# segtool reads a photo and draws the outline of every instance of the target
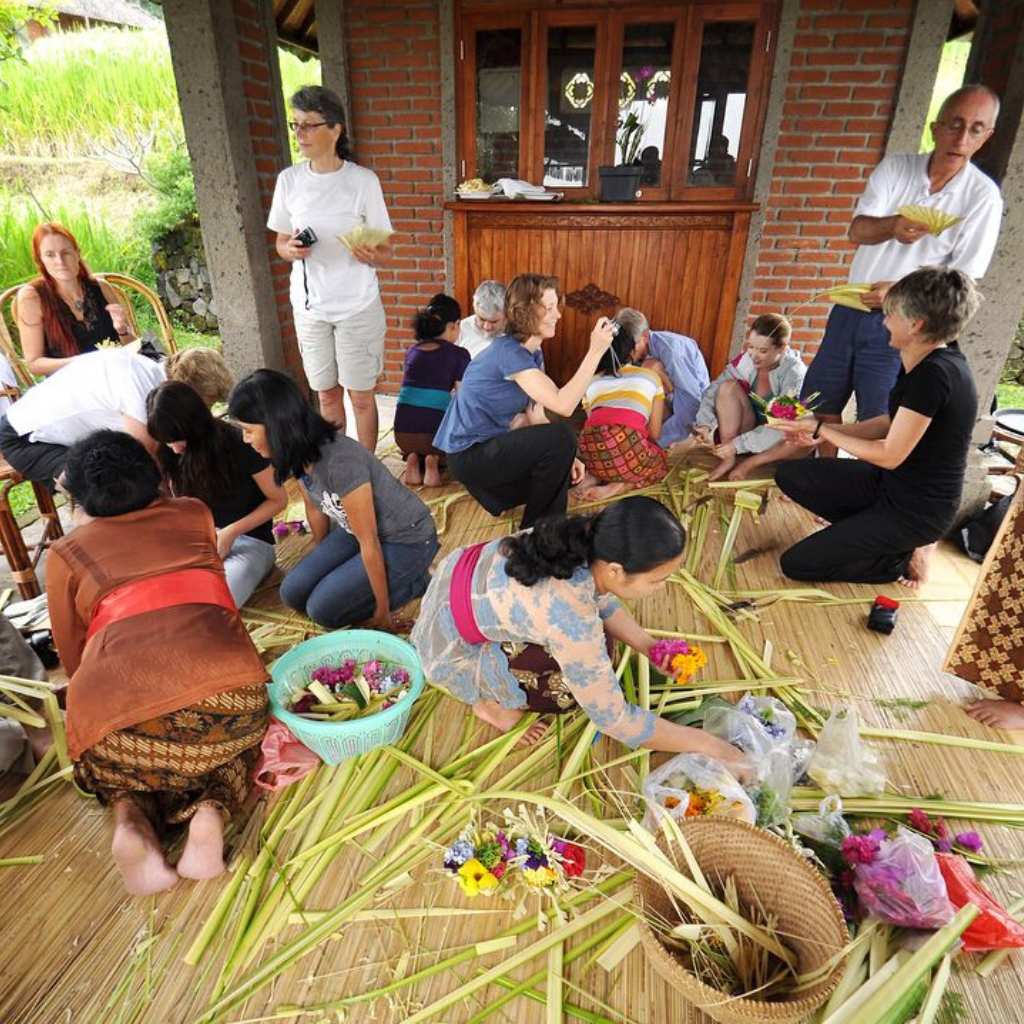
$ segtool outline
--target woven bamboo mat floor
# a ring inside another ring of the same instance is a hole
[[[134,957],[146,956],[152,998],[137,1019],[155,1024],[182,1024],[200,1017],[212,980],[208,972],[181,964],[182,953],[204,922],[225,882],[182,883],[173,891],[153,900],[133,901],[124,897],[108,857],[109,828],[104,811],[64,786],[0,842],[0,857],[45,853],[43,866],[0,869],[0,903],[5,909],[3,965],[0,969],[0,1021],[10,1024],[104,1024],[119,1020],[124,1003],[111,999]],[[826,708],[839,699],[853,700],[869,724],[1004,740],[968,719],[957,706],[967,687],[938,670],[974,580],[975,567],[948,548],[938,555],[935,578],[921,593],[931,600],[904,604],[896,631],[887,638],[864,629],[867,605],[821,607],[779,602],[742,628],[758,649],[769,639],[774,647],[773,664],[783,674],[805,677],[809,703]],[[444,872],[427,869],[387,900],[387,907],[465,906],[498,908],[487,914],[349,925],[337,940],[327,942],[224,1018],[232,1022],[262,1019],[283,1005],[300,1005],[367,990],[392,979],[398,958],[407,973],[434,962],[438,957],[490,937],[512,921],[505,903],[464,902]],[[916,744],[880,742],[892,781],[902,793],[1024,803],[1024,762],[1012,756]],[[638,947],[612,973],[577,963],[568,970],[566,995],[579,1005],[612,1018],[651,1024],[697,1024],[707,1018],[690,1011],[648,967]],[[807,513],[773,496],[758,527],[745,522],[735,550],[762,549],[737,569],[740,588],[778,589],[777,551],[814,528]],[[1017,954],[985,983],[957,966],[951,988],[965,997],[967,1022],[998,1024],[1023,1019],[1024,955]],[[399,999],[354,1007],[346,1021],[392,1024],[471,977],[479,964],[469,963],[415,986]],[[341,902],[376,855],[352,848],[334,860],[306,903],[308,908],[330,908]],[[439,767],[464,733],[466,711],[446,699],[413,752]],[[706,632],[708,626],[674,587],[638,607],[640,621],[650,626]],[[449,509],[443,549],[501,534],[503,526],[466,498]],[[990,855],[1024,857],[1019,832],[981,825]],[[545,1019],[543,1006],[518,998],[490,1019],[525,1024]],[[711,662],[701,678],[736,678],[736,667],[721,645],[708,645]],[[294,536],[282,542],[278,560],[284,568],[300,557],[307,540]],[[719,549],[721,531],[716,523],[707,543],[702,578],[707,578]],[[920,710],[888,710],[875,702],[898,697],[929,701]],[[1019,873],[993,878],[992,887],[1001,896],[1024,887]],[[875,588],[839,585],[826,588],[839,597],[871,599]],[[468,1019],[481,1003],[460,1004],[438,1019],[453,1024]],[[257,595],[256,606],[278,608],[272,587]],[[401,791],[413,777],[402,769],[387,792]],[[622,751],[602,740],[604,760]],[[535,781],[538,788],[553,782],[555,769]],[[498,953],[479,962],[489,967],[508,954]],[[278,1019],[312,1021],[333,1019],[290,1015]],[[139,944],[154,933],[159,939],[149,947]],[[481,725],[476,732],[482,741],[490,736]]]

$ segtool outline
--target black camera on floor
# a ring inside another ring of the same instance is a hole
[[[296,234],[294,241],[302,247],[310,247],[318,241],[318,237],[315,232],[311,227],[307,226]]]

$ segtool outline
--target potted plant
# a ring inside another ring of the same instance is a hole
[[[627,111],[619,120],[617,126],[616,145],[619,155],[619,163],[614,166],[599,166],[600,190],[600,200],[607,202],[626,202],[635,201],[643,172],[638,157],[647,126],[647,113],[656,100],[652,92],[642,105],[631,101],[626,104]],[[643,66],[636,75],[641,86],[654,75],[654,68]]]

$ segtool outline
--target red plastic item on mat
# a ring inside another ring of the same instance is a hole
[[[298,781],[320,764],[320,758],[301,743],[283,723],[272,719],[261,745],[261,753],[254,775],[254,785],[266,790],[276,791]]]
[[[970,864],[962,857],[954,854],[936,853],[939,867],[946,884],[948,897],[953,906],[959,909],[971,902],[980,909],[980,913],[962,935],[963,948],[970,952],[1024,947],[1024,926],[1015,921],[1005,909],[978,883]]]

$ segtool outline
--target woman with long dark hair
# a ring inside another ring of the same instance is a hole
[[[38,376],[46,376],[59,369],[77,355],[94,350],[100,342],[107,341],[122,343],[132,339],[127,313],[109,286],[93,277],[81,255],[78,244],[71,232],[58,223],[47,222],[37,225],[32,238],[32,257],[40,276],[22,287],[17,294],[17,324],[23,357],[30,372]]]
[[[646,656],[655,642],[620,602],[640,599],[660,590],[668,576],[680,566],[685,542],[685,530],[667,508],[652,498],[637,496],[623,499],[594,516],[558,516],[540,520],[532,531],[454,551],[440,564],[424,598],[412,637],[428,679],[471,707],[476,716],[504,732],[514,727],[526,710],[560,713],[582,708],[602,732],[632,747],[675,752],[702,752],[734,764],[742,757],[736,748],[701,731],[676,725],[626,701],[609,658],[607,638],[619,640]],[[541,729],[528,731],[526,742],[538,739]]]
[[[436,528],[426,504],[394,477],[379,460],[312,410],[293,380],[272,370],[257,370],[239,382],[230,395],[228,413],[240,426],[245,441],[271,462],[278,484],[292,477],[302,483],[307,516],[315,547],[285,578],[279,591],[283,602],[330,629],[360,623],[379,630],[393,627],[391,612],[424,593],[429,580],[428,569],[438,547]]]
[[[377,175],[351,160],[344,110],[339,96],[321,86],[306,86],[291,96],[291,128],[304,161],[282,171],[278,177],[267,226],[277,233],[276,249],[282,258],[292,263],[290,296],[303,367],[311,388],[318,393],[321,415],[345,431],[344,391],[348,391],[355,415],[358,439],[371,453],[376,448],[378,428],[375,386],[382,369],[386,320],[375,270],[387,256],[387,246],[346,245],[340,240],[359,225],[390,232],[391,224]]]
[[[189,384],[169,380],[151,392],[147,401],[147,428],[151,437],[159,443],[158,459],[175,497],[195,497],[205,502],[212,512],[217,530],[217,550],[223,561],[227,582],[237,606],[241,608],[275,564],[272,519],[288,505],[285,490],[275,479],[272,465],[244,442],[238,428],[212,415],[201,397]]]
[[[406,352],[402,385],[398,398],[394,422],[395,440],[406,463],[404,478],[406,485],[435,487],[441,485],[440,466],[443,455],[433,444],[433,438],[448,406],[453,391],[461,380],[470,360],[470,353],[458,343],[461,310],[457,300],[439,292],[426,307],[418,311],[413,321],[416,343]]]
[[[69,679],[67,703],[68,742],[77,784],[114,811],[112,855],[130,894],[143,895],[172,887],[179,878],[210,879],[224,871],[223,837],[226,820],[243,806],[267,721],[266,670],[241,621],[225,581],[210,510],[195,498],[161,498],[159,467],[139,442],[121,432],[101,429],[75,444],[67,455],[66,484],[77,505],[75,530],[50,547],[47,563],[47,594],[54,639]],[[187,839],[176,867],[168,866],[161,843],[173,828],[187,827]]]

